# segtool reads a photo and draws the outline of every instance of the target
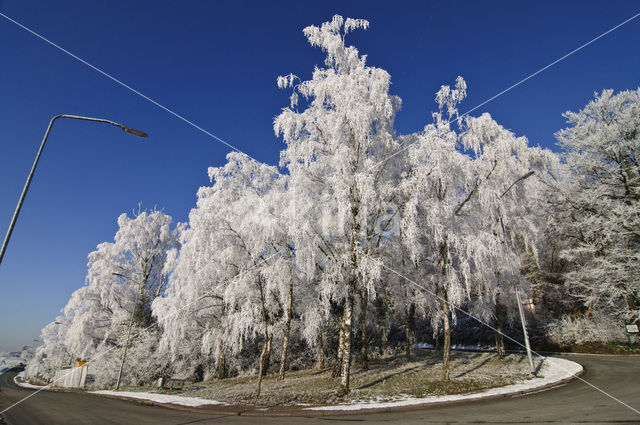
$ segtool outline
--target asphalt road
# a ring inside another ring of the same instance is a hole
[[[223,414],[205,410],[197,412],[178,410],[95,396],[89,394],[42,391],[3,414],[0,423],[4,420],[7,425],[56,424],[72,425],[79,424],[101,425],[106,424],[161,425],[198,424],[325,424],[329,423],[348,424],[363,422],[375,424],[544,424],[555,423],[612,424],[640,423],[640,415],[579,380],[573,380],[564,386],[528,395],[442,406],[382,413],[318,417],[305,416],[289,417],[263,417]],[[574,355],[566,357],[584,365],[586,370],[583,379],[636,409],[640,411],[640,356],[584,356]],[[0,410],[33,393],[33,390],[19,388],[12,382],[16,372],[9,372],[0,376]]]

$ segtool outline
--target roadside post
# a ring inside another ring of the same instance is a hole
[[[628,343],[630,348],[632,347],[632,335],[638,335],[639,331],[639,328],[637,323],[627,323],[629,324],[625,324],[626,331],[628,339]]]

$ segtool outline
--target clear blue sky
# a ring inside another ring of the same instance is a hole
[[[370,20],[369,31],[355,33],[347,40],[368,55],[368,64],[384,68],[392,75],[392,92],[404,100],[396,123],[399,134],[420,130],[430,119],[435,91],[443,84],[451,84],[459,74],[467,80],[469,97],[460,108],[465,111],[640,11],[638,1],[516,2],[393,2],[211,1],[56,1],[0,0],[0,11],[18,21],[258,159],[273,164],[277,162],[282,144],[273,134],[272,119],[288,102],[288,92],[277,89],[275,77],[292,72],[308,80],[315,65],[322,65],[322,52],[308,45],[301,31],[305,26],[329,20],[333,14]],[[3,237],[33,158],[51,116],[64,113],[109,118],[149,132],[150,137],[146,142],[111,126],[67,120],[55,124],[0,271],[0,351],[14,349],[39,337],[39,330],[57,315],[73,291],[84,284],[87,256],[100,242],[113,240],[118,214],[138,208],[159,206],[178,221],[185,221],[199,186],[208,184],[207,167],[221,165],[229,148],[0,17],[0,233]],[[529,138],[531,144],[554,148],[554,132],[565,126],[562,111],[579,109],[602,88],[633,89],[640,85],[640,17],[473,113],[490,112],[503,126]]]

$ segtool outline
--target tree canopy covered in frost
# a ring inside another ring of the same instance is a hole
[[[128,325],[135,329],[130,355],[137,367],[125,369],[125,382],[147,382],[161,375],[200,380],[245,373],[257,374],[257,396],[264,376],[277,363],[281,380],[290,367],[332,367],[341,395],[349,391],[353,358],[366,370],[369,357],[398,349],[410,358],[417,335],[443,350],[443,380],[449,379],[449,355],[453,338],[459,338],[473,322],[459,313],[467,312],[484,324],[495,326],[497,352],[504,354],[503,322],[514,317],[515,295],[523,293],[527,310],[557,342],[565,329],[574,330],[595,308],[604,323],[638,319],[639,170],[637,162],[640,91],[603,92],[580,112],[566,114],[570,126],[557,134],[563,156],[529,145],[527,139],[504,128],[487,113],[476,117],[460,115],[458,109],[469,89],[461,76],[453,86],[443,85],[435,95],[436,110],[421,132],[398,136],[393,128],[402,100],[390,93],[391,77],[385,70],[368,65],[366,56],[345,43],[351,31],[368,29],[368,21],[335,16],[332,21],[303,29],[310,44],[326,53],[324,67],[316,67],[309,80],[291,74],[277,78],[278,87],[291,91],[290,102],[274,120],[274,132],[284,140],[279,167],[262,164],[239,152],[228,153],[226,165],[209,168],[210,185],[200,188],[187,224],[171,226],[171,218],[158,211],[120,216],[114,242],[100,244],[89,256],[86,285],[74,292],[60,317],[43,329],[43,343],[28,373],[48,376],[75,357],[100,360],[98,385],[113,384]],[[588,326],[596,336],[604,326]]]
[[[348,392],[349,384],[354,297],[358,296],[364,300],[374,296],[376,282],[380,279],[381,267],[375,256],[397,212],[395,187],[398,181],[397,158],[378,164],[392,155],[401,147],[393,129],[393,122],[401,103],[398,98],[389,94],[390,76],[386,71],[366,65],[366,56],[361,56],[355,47],[345,45],[345,36],[354,29],[368,27],[368,21],[348,19],[336,15],[331,22],[305,28],[304,33],[311,45],[320,47],[326,53],[325,68],[316,68],[312,80],[304,81],[293,75],[278,78],[279,87],[292,87],[291,107],[283,110],[274,123],[276,134],[282,135],[287,147],[281,154],[281,165],[287,167],[290,176],[289,189],[293,207],[289,229],[300,265],[308,277],[322,270],[316,285],[317,300],[324,305],[325,313],[333,302],[343,310],[340,338],[342,389]],[[300,93],[310,105],[301,112],[294,110]]]
[[[60,366],[69,364],[75,358],[90,358],[104,351],[123,344],[127,328],[131,322],[137,328],[143,329],[152,324],[151,304],[155,298],[164,294],[167,278],[164,266],[170,249],[177,247],[177,242],[182,226],[171,229],[171,217],[155,210],[138,212],[132,219],[123,213],[118,219],[119,228],[112,242],[105,242],[99,245],[95,251],[89,254],[88,271],[85,285],[73,293],[69,301],[63,310],[64,316],[47,326],[43,333],[46,358],[60,358]],[[108,358],[117,357],[121,350],[115,350]]]
[[[556,134],[562,148],[568,169],[568,175],[561,186],[557,205],[564,238],[569,242],[562,253],[563,258],[570,264],[566,275],[566,285],[570,293],[581,300],[591,309],[603,310],[621,319],[632,321],[640,318],[640,170],[638,162],[640,151],[640,89],[633,91],[624,91],[615,95],[612,90],[604,90],[581,111],[564,113],[569,126]]]
[[[208,169],[214,185],[199,189],[197,208],[191,211],[189,229],[184,232],[181,250],[174,261],[170,287],[166,297],[157,300],[152,307],[164,331],[160,346],[171,353],[174,360],[197,364],[193,360],[199,356],[210,359],[208,364],[217,366],[217,376],[224,376],[226,351],[234,355],[239,354],[247,340],[254,340],[258,334],[265,339],[264,362],[268,363],[274,331],[282,326],[285,306],[289,304],[290,288],[295,278],[292,251],[283,218],[284,189],[287,179],[274,168],[258,163],[242,154],[230,153],[225,167]],[[189,313],[179,321],[175,317],[181,309]]]
[[[418,271],[413,274],[434,296],[429,307],[433,327],[437,329],[442,320],[444,333],[444,379],[448,380],[448,356],[450,340],[450,316],[455,322],[457,309],[465,305],[472,308],[476,317],[489,321],[494,315],[493,307],[507,278],[514,280],[513,272],[520,270],[518,256],[513,254],[519,246],[525,249],[529,247],[529,237],[536,232],[536,224],[529,219],[531,200],[526,192],[531,183],[525,179],[536,172],[544,174],[544,165],[550,155],[538,149],[529,148],[525,138],[518,138],[495,122],[488,114],[463,120],[458,117],[457,104],[466,97],[466,83],[459,76],[454,89],[444,85],[435,96],[439,107],[433,115],[434,123],[427,125],[407,148],[407,174],[401,185],[403,194],[402,239],[411,261]],[[459,133],[451,128],[452,123],[458,123]]]

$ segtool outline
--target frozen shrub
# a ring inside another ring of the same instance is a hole
[[[550,322],[547,328],[547,332],[549,339],[553,342],[561,345],[582,344],[590,342],[599,342],[606,343],[611,342],[626,341],[626,337],[624,324],[610,317],[603,314],[600,314],[589,317],[574,317],[564,316],[557,320]]]

